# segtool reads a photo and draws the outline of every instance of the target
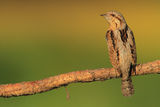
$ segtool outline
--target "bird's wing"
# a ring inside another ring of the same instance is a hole
[[[137,60],[136,49],[135,39],[133,33],[130,29],[129,27],[127,31],[128,38],[127,42],[128,40],[130,44],[130,46],[132,57],[132,64],[135,65],[136,65]]]

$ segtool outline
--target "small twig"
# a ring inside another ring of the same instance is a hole
[[[71,99],[70,98],[70,95],[68,90],[66,86],[65,89],[67,95],[66,96],[67,100]]]
[[[24,95],[32,95],[38,93],[44,92],[57,88],[68,85],[68,84],[72,83],[85,82],[89,82],[106,80],[114,78],[118,78],[120,77],[120,73],[116,71],[112,68],[103,68],[99,69],[91,70],[78,71],[62,74],[55,76],[54,76],[41,80],[27,82],[23,82],[19,83],[11,84],[0,85],[0,96],[3,97],[21,96]],[[153,74],[160,73],[160,60],[156,60],[158,61],[151,62],[144,64],[140,64],[136,66],[136,73],[132,72],[132,76],[144,75],[149,74]]]

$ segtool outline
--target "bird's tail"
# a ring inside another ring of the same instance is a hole
[[[134,94],[134,90],[131,78],[130,76],[127,80],[123,80],[123,79],[122,77],[121,84],[122,92],[123,96],[130,96]]]

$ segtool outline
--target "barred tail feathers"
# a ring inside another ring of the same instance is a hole
[[[134,94],[134,90],[131,78],[130,76],[127,80],[123,80],[122,78],[121,83],[122,92],[123,96],[132,96]]]

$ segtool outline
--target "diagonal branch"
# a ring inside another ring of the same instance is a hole
[[[21,96],[24,95],[32,95],[38,93],[44,92],[57,88],[61,88],[59,87],[65,86],[71,83],[86,82],[90,82],[106,80],[114,78],[118,78],[120,77],[120,73],[114,70],[114,68],[100,68],[102,69],[88,70],[71,72],[54,76],[41,80],[34,81],[24,82],[19,83],[11,84],[0,85],[0,96],[3,97]],[[156,60],[158,61],[155,61],[143,64],[140,64],[136,66],[136,73],[133,73],[132,71],[132,76],[144,75],[149,74],[153,74],[160,73],[160,60]]]

